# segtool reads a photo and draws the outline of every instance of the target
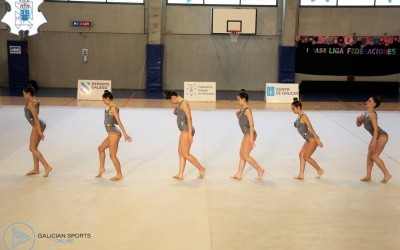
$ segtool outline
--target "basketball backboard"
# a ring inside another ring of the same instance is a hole
[[[239,8],[231,9],[233,8],[212,8],[212,34],[226,34],[230,32],[228,31],[234,30],[238,30],[242,36],[242,34],[256,34],[257,9]]]

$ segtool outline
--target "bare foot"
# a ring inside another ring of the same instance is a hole
[[[113,177],[109,180],[116,181],[124,179],[123,178],[123,176],[117,176],[119,175]]]
[[[241,180],[242,178],[236,175],[232,176],[230,178],[238,180]]]
[[[25,174],[28,175],[26,176],[38,174],[41,172],[39,170],[35,170],[35,169]]]
[[[301,176],[299,175],[292,178],[299,180],[304,180],[304,176]]]
[[[103,169],[99,169],[98,175],[94,176],[98,178],[102,176],[102,174],[106,171],[103,167]]]
[[[183,177],[178,175],[174,176],[173,177],[173,178],[179,180],[183,180]]]
[[[361,179],[360,180],[360,181],[365,182],[371,181],[371,177],[366,177],[368,176],[365,177]]]
[[[318,175],[314,177],[317,179],[320,179],[323,174],[324,174],[324,170],[322,169],[320,169],[317,174]]]
[[[202,168],[204,169],[201,171],[199,171],[199,175],[198,178],[203,179],[205,175],[206,168]]]
[[[50,168],[45,170],[45,175],[44,173],[43,177],[48,177],[49,173],[51,172],[53,168],[52,167],[48,167]]]
[[[258,172],[258,177],[255,179],[260,180],[264,179],[263,178],[263,174],[264,176],[265,170],[264,169],[260,169],[262,170]]]
[[[382,183],[386,183],[390,180],[392,176],[389,174],[390,175],[383,177],[385,178],[380,181]]]

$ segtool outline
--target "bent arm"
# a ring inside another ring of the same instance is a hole
[[[254,138],[254,122],[252,114],[252,111],[249,109],[248,108],[245,112],[245,116],[247,117],[249,122],[250,138]]]
[[[39,135],[42,134],[41,126],[38,115],[35,105],[33,102],[30,102],[28,105],[28,109],[31,111],[35,124],[36,129]]]
[[[192,136],[192,120],[190,107],[188,103],[186,102],[188,101],[184,101],[182,104],[183,110],[187,118],[187,120],[189,136]]]
[[[119,110],[117,108],[113,107],[112,106],[111,111],[112,115],[115,117],[116,121],[120,128],[125,138],[126,137],[128,136],[122,123],[119,115]]]

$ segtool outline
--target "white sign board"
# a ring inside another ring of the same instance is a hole
[[[77,95],[77,99],[80,100],[102,100],[102,96],[105,90],[109,90],[111,93],[111,81],[109,80],[78,80]]]
[[[184,82],[184,99],[188,100],[189,101],[216,101],[216,82]]]
[[[275,103],[292,103],[295,97],[299,98],[299,84],[294,83],[290,84],[276,83],[266,83],[266,102]]]

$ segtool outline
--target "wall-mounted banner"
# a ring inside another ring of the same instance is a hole
[[[105,90],[109,90],[111,93],[111,81],[109,80],[78,80],[77,95],[77,99],[80,100],[102,100],[102,96]]]
[[[37,34],[39,26],[47,22],[46,18],[43,15],[38,9],[41,4],[44,0],[36,0],[32,1],[26,0],[5,0],[10,5],[11,9],[10,11],[6,12],[5,16],[2,18],[1,22],[7,24],[9,28],[9,32],[16,35],[21,35],[20,32],[28,32],[27,35],[30,36]]]
[[[188,100],[189,101],[216,101],[216,82],[184,82],[184,99]]]
[[[273,103],[291,103],[293,102],[293,98],[299,98],[299,84],[291,83],[292,84],[274,83],[266,83],[266,87],[265,98],[266,102]]]
[[[297,36],[295,40],[296,44],[296,72],[300,73],[320,75],[352,75],[365,76],[386,75],[400,73],[400,43],[399,36],[365,36],[361,37],[353,36]]]

